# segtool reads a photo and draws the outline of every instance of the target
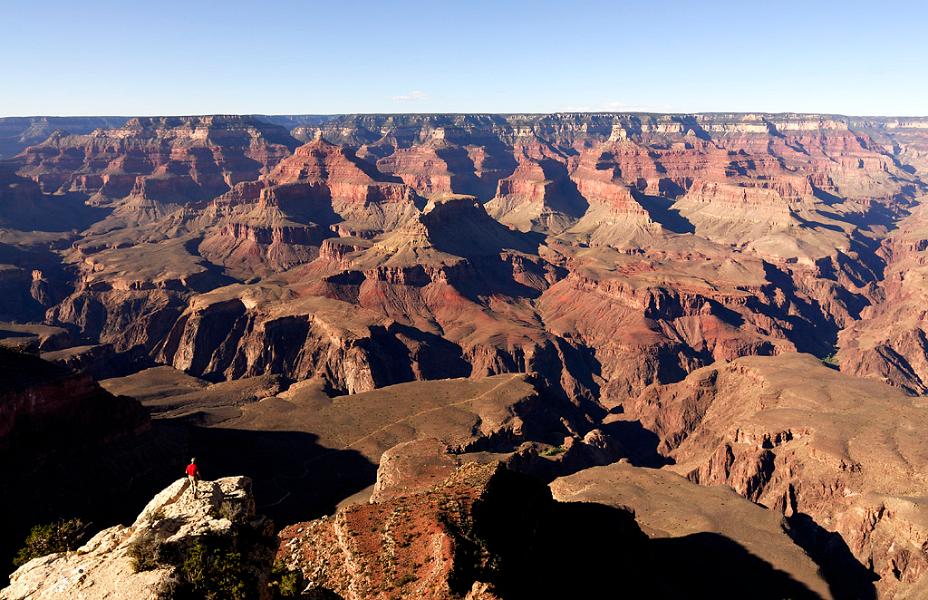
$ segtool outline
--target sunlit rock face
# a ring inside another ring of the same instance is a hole
[[[224,116],[130,119],[119,127],[74,134],[58,133],[24,150],[5,167],[0,215],[15,234],[2,284],[9,291],[6,315],[72,326],[83,335],[122,351],[142,347],[154,360],[213,377],[232,378],[271,372],[297,378],[318,373],[339,390],[354,391],[414,378],[533,371],[568,398],[615,407],[645,384],[671,382],[715,360],[798,351],[837,358],[849,371],[879,377],[914,393],[924,389],[925,351],[915,324],[889,334],[877,334],[894,296],[917,297],[918,282],[898,276],[918,262],[922,161],[926,131],[921,120],[857,119],[801,114],[626,115],[605,113],[538,115],[375,115],[277,120],[295,127],[290,131],[261,118]],[[452,370],[419,366],[426,347],[446,353]],[[395,347],[388,365],[370,368],[370,352]],[[43,269],[25,271],[36,252],[42,252]]]

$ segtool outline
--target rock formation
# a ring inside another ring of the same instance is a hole
[[[225,116],[128,120],[121,128],[82,134],[56,134],[10,161],[11,228],[27,227],[24,212],[68,197],[106,208],[101,214],[85,213],[89,228],[54,240],[20,236],[16,252],[42,252],[49,264],[37,275],[26,271],[27,255],[19,254],[3,283],[10,292],[9,316],[72,325],[93,342],[112,344],[118,352],[142,346],[152,359],[213,377],[235,378],[273,371],[294,379],[321,372],[337,390],[354,391],[411,378],[443,377],[403,357],[366,383],[350,383],[332,363],[371,362],[365,347],[402,343],[413,351],[407,340],[460,355],[474,375],[524,370],[538,372],[552,388],[580,402],[599,397],[610,407],[649,382],[669,382],[715,359],[797,350],[833,354],[840,330],[852,325],[887,293],[880,285],[888,250],[879,250],[886,224],[906,217],[925,185],[918,171],[919,125],[808,115],[563,115],[542,116],[377,116],[289,119],[294,135],[259,118]],[[901,364],[896,347],[916,341],[882,345],[847,368],[877,374],[917,392],[917,356]],[[609,321],[598,317],[562,319],[558,309],[581,305],[610,311]],[[358,315],[351,335],[333,334],[332,314]],[[306,340],[280,339],[274,331],[291,322]],[[624,340],[610,333],[617,330],[640,331]]]
[[[101,389],[90,376],[74,374],[67,368],[54,365],[35,356],[18,351],[0,348],[0,457],[5,463],[18,453],[31,456],[35,459],[55,454],[57,448],[87,446],[109,442],[144,431],[148,424],[148,415],[139,403],[130,398],[117,398]]]
[[[248,478],[239,477],[200,482],[195,497],[186,479],[176,481],[153,498],[131,525],[112,527],[99,532],[75,552],[59,553],[33,559],[11,575],[10,585],[0,592],[3,600],[71,598],[168,598],[190,584],[191,573],[185,572],[183,561],[197,545],[209,540],[213,545],[223,541],[233,543],[245,566],[245,573],[223,573],[227,577],[240,576],[251,584],[250,597],[267,597],[266,588],[273,548],[267,522],[257,517]],[[257,540],[242,541],[241,528],[253,529]]]
[[[297,145],[286,130],[252,118],[232,116],[208,116],[200,117],[133,118],[117,129],[98,129],[82,136],[57,131],[41,144],[27,148],[21,155],[21,172],[30,175],[48,192],[75,190],[94,195],[100,203],[133,195],[158,202],[181,204],[217,195],[240,181],[252,179],[287,155]]]
[[[759,597],[827,598],[826,588],[801,550],[782,540],[783,552],[796,561],[803,583],[747,554],[738,544],[720,536],[652,540],[641,531],[630,508],[586,502],[556,502],[545,485],[510,471],[492,460],[481,465],[465,456],[443,457],[434,445],[419,443],[399,450],[402,465],[385,455],[378,473],[378,489],[371,503],[347,506],[332,516],[284,528],[278,556],[289,568],[300,571],[315,594],[335,593],[344,598],[483,598],[588,597],[617,593],[672,597],[682,594],[729,596],[720,586],[752,579]],[[775,532],[770,520],[751,515]],[[710,567],[701,571],[690,568],[697,564]],[[808,581],[822,596],[805,586]]]
[[[92,519],[111,520],[121,518],[122,512],[107,501],[112,496],[131,498],[137,492],[149,493],[147,486],[135,477],[159,478],[160,466],[143,458],[148,451],[154,456],[165,447],[161,442],[154,443],[148,411],[132,398],[114,396],[103,389],[86,373],[78,374],[64,366],[48,362],[26,352],[0,347],[0,465],[4,473],[0,488],[5,510],[0,520],[5,534],[0,542],[0,557],[7,563],[32,526],[59,518],[79,515]]]
[[[926,508],[918,499],[924,490],[928,455],[919,435],[928,418],[926,404],[878,382],[841,375],[807,354],[786,354],[776,357],[749,357],[695,371],[680,383],[647,388],[615,421],[634,419],[657,435],[657,450],[674,461],[667,468],[703,485],[725,484],[744,497],[782,513],[809,538],[810,553],[822,552],[815,539],[827,540],[827,531],[839,534],[846,549],[877,578],[876,587],[884,597],[905,596],[909,588],[920,581],[928,570]],[[834,555],[824,561],[841,559]]]
[[[873,304],[862,311],[861,319],[852,323],[841,333],[837,358],[843,371],[879,379],[913,394],[924,395],[928,392],[928,345],[925,301],[928,291],[925,276],[928,265],[928,231],[926,227],[926,213],[924,205],[918,205],[883,242],[881,250],[887,264]]]
[[[76,134],[87,134],[96,129],[121,127],[128,119],[121,117],[0,117],[0,159],[5,159],[16,155],[27,147],[41,142],[48,138],[50,134],[57,130],[65,131]]]

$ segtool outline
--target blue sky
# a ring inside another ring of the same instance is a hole
[[[669,1],[420,1],[168,0],[3,0],[0,4],[0,115],[136,115],[229,113],[462,112],[541,112],[588,110],[687,112],[704,111],[798,111],[855,114],[928,115],[928,0],[917,1]]]

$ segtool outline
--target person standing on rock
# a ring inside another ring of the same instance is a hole
[[[186,472],[190,486],[193,492],[193,497],[197,498],[197,484],[200,478],[199,468],[196,464],[196,458],[191,458],[190,463],[186,468]]]

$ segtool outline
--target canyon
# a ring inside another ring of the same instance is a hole
[[[854,117],[817,114],[674,114],[561,113],[29,118],[0,119],[0,459],[15,466],[14,452],[42,458],[10,480],[57,477],[72,487],[80,462],[118,453],[99,476],[99,497],[122,498],[120,510],[94,516],[102,527],[130,522],[149,498],[171,484],[188,455],[199,456],[212,479],[248,475],[248,495],[280,528],[278,559],[306,579],[318,597],[510,598],[562,585],[527,573],[588,572],[572,589],[591,593],[610,564],[620,563],[634,590],[660,578],[656,597],[710,589],[728,574],[686,563],[692,552],[736,562],[768,584],[770,597],[918,599],[928,588],[928,455],[919,443],[928,424],[928,118]],[[34,521],[56,517],[54,502],[74,504],[74,493],[51,497],[44,482],[16,505]],[[41,569],[71,569],[67,558],[14,575],[14,585],[35,592]],[[533,540],[532,552],[521,557],[493,528],[512,520],[512,538]],[[95,539],[125,560],[120,540],[150,522]],[[678,578],[655,575],[642,556],[673,565]],[[611,550],[599,553],[599,525],[616,535]]]

